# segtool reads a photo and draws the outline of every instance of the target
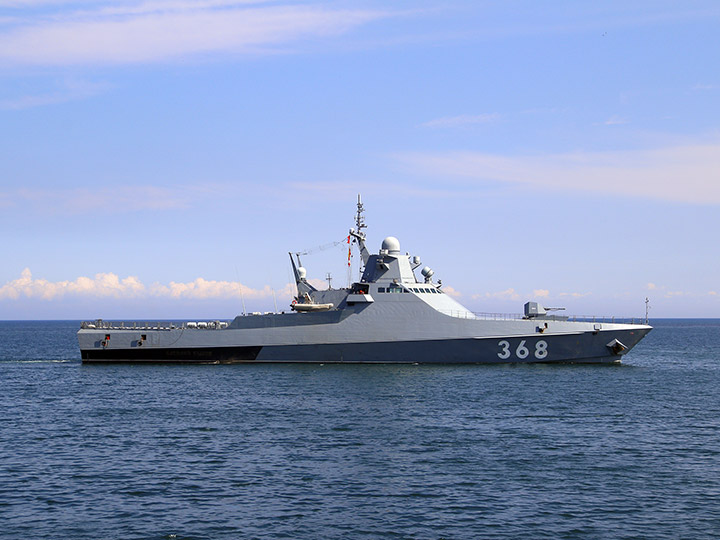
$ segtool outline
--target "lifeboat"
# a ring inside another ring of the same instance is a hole
[[[315,303],[294,303],[291,305],[291,309],[298,312],[304,312],[325,311],[331,309],[335,305],[332,303],[317,304]]]

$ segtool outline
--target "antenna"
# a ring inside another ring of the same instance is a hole
[[[364,207],[361,200],[361,196],[362,195],[358,194],[357,211],[355,220],[356,222],[356,229],[358,233],[362,235],[362,229],[366,228],[365,219],[363,215],[364,211]]]
[[[356,229],[358,237],[352,239],[354,244],[359,238],[362,243],[360,245],[361,256],[358,268],[358,281],[362,280],[362,276],[364,269],[364,263],[363,250],[365,250],[364,243],[365,236],[363,232],[363,229],[367,228],[364,215],[364,207],[359,193],[357,199],[357,210],[355,219],[356,225]],[[351,269],[349,268],[349,277],[351,273]],[[350,276],[348,280],[350,282]],[[348,260],[350,267],[350,259],[349,262]]]
[[[278,310],[276,296],[274,288],[272,290],[274,302],[275,309],[275,313],[278,313]]]
[[[332,277],[330,272],[328,272],[325,279],[328,281],[328,289],[331,289],[331,285]]]
[[[235,269],[236,275],[239,287],[239,288],[241,299],[243,310],[243,315],[246,315],[246,311],[243,292],[243,287],[241,282],[240,281],[239,272],[236,264]]]
[[[650,302],[648,297],[646,297],[645,302],[645,324],[649,324],[649,312],[650,306],[649,304]]]

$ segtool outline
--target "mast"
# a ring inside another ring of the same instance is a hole
[[[355,217],[356,222],[357,232],[364,237],[364,233],[362,233],[362,229],[367,227],[365,223],[364,215],[364,208],[363,204],[361,200],[361,196],[362,195],[358,194],[357,208],[356,219]]]
[[[365,244],[365,239],[366,237],[363,231],[368,226],[365,224],[364,209],[360,194],[358,194],[357,209],[355,220],[356,229],[351,228],[349,234],[357,241],[361,257],[361,262],[360,275],[362,275],[365,266],[370,258],[370,254]]]

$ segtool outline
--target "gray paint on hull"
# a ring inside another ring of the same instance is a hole
[[[607,363],[618,362],[622,356],[612,354],[606,344],[616,338],[630,348],[637,344],[649,330],[636,330],[585,332],[576,334],[523,336],[511,338],[496,337],[479,339],[473,338],[437,340],[345,343],[250,347],[178,349],[165,348],[149,349],[108,349],[96,351],[92,354],[83,354],[83,363],[134,362],[203,363],[407,363],[476,364],[517,362],[524,363]]]

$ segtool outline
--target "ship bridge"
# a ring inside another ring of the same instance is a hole
[[[363,256],[365,266],[360,283],[356,283],[353,288],[371,295],[374,301],[401,301],[405,300],[413,302],[421,301],[439,312],[457,317],[474,319],[475,315],[453,298],[442,290],[442,282],[433,283],[434,271],[426,265],[420,272],[422,279],[418,279],[414,271],[422,265],[420,257],[401,253],[399,240],[392,235],[384,239],[378,254]],[[361,238],[361,254],[365,247]],[[390,297],[386,295],[400,295],[404,297]]]

